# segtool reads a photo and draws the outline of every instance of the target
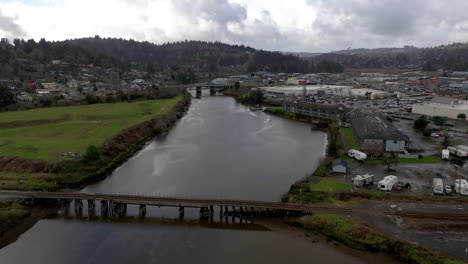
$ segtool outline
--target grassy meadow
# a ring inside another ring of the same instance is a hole
[[[128,103],[103,104],[63,107],[45,108],[22,111],[0,113],[0,156],[34,158],[53,162],[65,159],[62,154],[67,152],[84,153],[89,144],[99,146],[108,138],[131,126],[153,118],[158,114],[167,112],[179,101],[184,97],[179,96],[171,99],[165,99],[151,100]]]

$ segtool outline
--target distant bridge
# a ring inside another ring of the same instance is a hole
[[[230,82],[222,84],[218,83],[207,82],[190,84],[182,85],[172,85],[171,87],[183,88],[188,89],[195,89],[196,91],[196,98],[200,98],[202,94],[202,89],[209,89],[210,91],[210,95],[215,95],[217,91],[218,92],[221,92],[227,89],[235,88],[236,86],[236,82],[234,82],[230,81]],[[248,88],[259,87],[259,85],[255,84],[241,83],[240,85],[245,88]]]
[[[143,217],[146,213],[146,206],[179,207],[179,217],[183,217],[184,213],[184,208],[200,208],[200,212],[202,216],[212,216],[214,211],[214,206],[219,206],[220,210],[220,215],[225,215],[229,214],[234,215],[248,215],[253,216],[258,215],[271,216],[298,215],[310,213],[317,211],[351,212],[353,210],[346,208],[326,207],[296,204],[292,203],[270,202],[241,200],[207,199],[182,198],[117,194],[101,194],[89,193],[67,192],[33,192],[11,191],[0,191],[0,195],[17,196],[36,199],[57,199],[62,201],[65,206],[69,205],[71,201],[74,201],[75,211],[80,211],[83,207],[83,200],[88,200],[88,210],[91,212],[95,210],[95,201],[101,201],[101,215],[117,215],[122,216],[126,214],[127,205],[139,205],[139,214]]]

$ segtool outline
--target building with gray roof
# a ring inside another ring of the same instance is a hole
[[[359,142],[360,148],[364,151],[371,153],[394,152],[403,152],[411,140],[408,136],[399,130],[390,122],[380,114],[368,109],[355,109],[348,114],[348,118],[352,129]]]

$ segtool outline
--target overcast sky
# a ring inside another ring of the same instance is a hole
[[[11,38],[16,37],[53,40],[59,40],[93,36],[130,38],[158,43],[182,40],[206,40],[248,45],[256,48],[269,50],[323,52],[351,48],[401,47],[406,44],[422,47],[468,41],[468,0],[262,0],[0,0],[0,36]]]

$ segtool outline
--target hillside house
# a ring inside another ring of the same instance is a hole
[[[51,90],[56,88],[56,83],[54,82],[45,82],[41,83],[41,84],[43,88],[44,89]]]

